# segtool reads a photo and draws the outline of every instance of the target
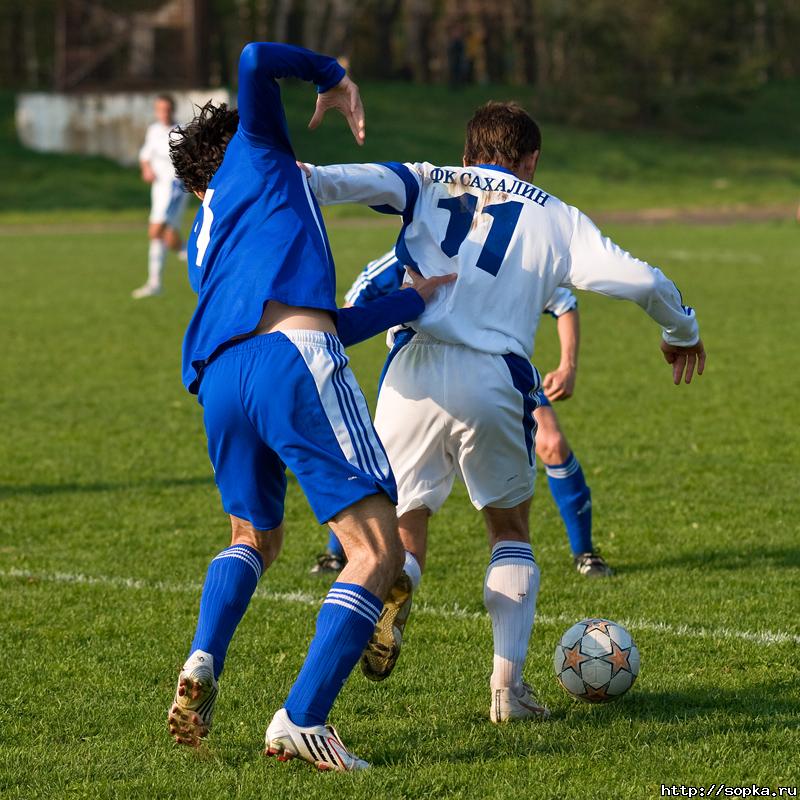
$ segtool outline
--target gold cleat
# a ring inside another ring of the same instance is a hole
[[[218,689],[213,670],[213,656],[202,651],[196,651],[190,657],[181,671],[175,697],[168,715],[169,732],[178,743],[197,747],[210,731]]]
[[[403,571],[390,591],[378,620],[373,634],[360,660],[362,672],[369,679],[375,681],[385,680],[391,673],[395,666],[399,657],[402,644],[403,632],[410,613],[412,602],[412,584],[408,575]]]

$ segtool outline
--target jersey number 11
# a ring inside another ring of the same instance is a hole
[[[486,206],[481,210],[494,219],[476,264],[478,268],[496,277],[501,266],[522,209],[523,203],[514,200]],[[471,194],[465,193],[458,197],[452,197],[439,200],[437,206],[450,212],[450,217],[444,238],[440,245],[443,252],[449,257],[454,257],[469,233],[475,213],[478,197]]]

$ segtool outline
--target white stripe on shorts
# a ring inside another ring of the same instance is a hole
[[[333,359],[339,368],[333,373],[333,382],[338,389],[346,422],[348,422],[353,440],[358,443],[358,450],[367,466],[366,471],[385,480],[390,472],[389,464],[381,443],[375,434],[370,414],[362,393],[351,371],[347,368],[348,360],[341,342],[334,336],[326,334]]]
[[[373,476],[382,481],[387,479],[390,472],[388,460],[374,430],[367,406],[362,393],[347,365],[347,359],[339,342],[334,335],[320,333],[317,341],[309,341],[308,332],[282,331],[284,335],[293,343],[304,360],[315,383],[321,403],[346,460],[359,470]]]

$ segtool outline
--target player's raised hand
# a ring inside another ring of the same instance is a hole
[[[554,402],[568,399],[573,395],[576,381],[576,372],[574,368],[568,367],[559,367],[558,369],[546,374],[541,385],[548,400]]]
[[[427,303],[439,287],[453,282],[457,279],[457,274],[453,273],[442,276],[434,276],[429,278],[425,278],[419,273],[407,266],[406,271],[411,281],[411,284],[404,284],[403,288],[414,288],[423,299]]]
[[[694,346],[684,347],[671,345],[662,340],[660,346],[665,359],[672,367],[674,384],[679,386],[685,371],[685,383],[690,384],[696,367],[697,375],[703,374],[706,358],[706,353],[701,339]]]
[[[315,112],[310,121],[308,127],[313,130],[320,125],[327,110],[332,108],[338,110],[346,119],[358,145],[363,145],[365,140],[365,121],[364,110],[358,87],[349,77],[345,76],[338,84],[324,93],[318,94]]]

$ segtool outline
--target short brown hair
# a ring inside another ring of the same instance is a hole
[[[501,160],[511,165],[518,165],[524,157],[541,148],[541,133],[537,124],[520,105],[514,102],[502,102],[490,101],[476,110],[467,125],[464,159],[466,164],[496,163]]]

